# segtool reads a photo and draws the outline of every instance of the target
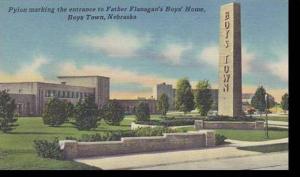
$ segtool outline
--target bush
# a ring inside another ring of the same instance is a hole
[[[97,106],[94,101],[92,97],[88,97],[83,103],[82,100],[79,101],[75,107],[75,124],[77,129],[82,130],[89,130],[93,128],[97,128],[98,124],[97,125],[98,119],[98,111]]]
[[[215,134],[216,144],[216,145],[220,145],[225,144],[225,140],[228,138],[223,135],[217,134]]]
[[[60,149],[59,142],[58,138],[55,138],[54,141],[40,140],[34,140],[34,147],[38,155],[39,156],[45,158],[58,159],[63,159],[63,155],[61,150]]]
[[[197,120],[202,120],[202,118],[167,118],[162,120],[157,120],[141,121],[134,121],[138,124],[151,125],[158,125],[167,127],[172,126],[179,126],[190,125],[194,125],[194,121]]]
[[[66,109],[67,119],[71,119],[74,115],[74,106],[71,102],[67,102],[69,103],[66,103],[66,108],[65,106]]]
[[[4,90],[0,91],[0,130],[4,132],[5,133],[12,130],[14,124],[12,124],[18,120],[14,117],[14,112],[16,108],[16,105],[14,100],[9,96],[8,91],[9,90]]]
[[[143,102],[139,103],[135,109],[135,114],[137,122],[138,121],[145,121],[150,120],[150,114],[149,105],[147,103]]]
[[[124,110],[116,101],[111,101],[104,105],[101,112],[101,115],[104,119],[107,124],[112,125],[120,125],[120,123],[124,118],[125,115]]]
[[[66,104],[62,101],[57,98],[53,98],[47,103],[42,117],[43,119],[43,123],[47,125],[54,126],[58,126],[64,123],[67,119]]]
[[[163,127],[158,127],[152,128],[149,127],[145,128],[139,128],[135,130],[135,136],[139,137],[148,136],[163,136],[163,133],[173,133],[177,132],[176,130]]]

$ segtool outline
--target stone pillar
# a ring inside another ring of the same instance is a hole
[[[73,140],[61,140],[63,141],[59,141],[60,148],[63,152],[64,158],[67,159],[73,159],[77,157],[78,155],[77,141]]]
[[[202,120],[195,120],[194,124],[194,128],[197,130],[205,129],[204,128],[204,121]]]
[[[219,81],[218,104],[218,115],[228,116],[233,117],[237,117],[242,115],[242,90],[241,83],[242,85],[241,68],[241,35],[240,12],[240,5],[237,3],[230,3],[222,6],[221,5],[220,14],[219,54]]]

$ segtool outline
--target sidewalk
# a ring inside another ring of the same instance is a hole
[[[282,139],[271,140],[265,141],[257,141],[255,142],[245,141],[234,140],[228,139],[224,141],[231,143],[227,145],[233,147],[238,147],[253,146],[266,145],[275,144],[288,143],[288,138],[284,138]]]
[[[181,165],[189,163],[200,163],[210,160],[212,161],[217,160],[237,158],[241,158],[242,159],[248,157],[263,155],[263,153],[259,152],[239,150],[236,147],[263,145],[283,143],[287,143],[289,138],[283,138],[285,139],[271,140],[267,141],[253,142],[233,140],[226,140],[232,144],[210,148],[186,150],[155,152],[135,154],[119,155],[103,157],[95,157],[75,159],[75,161],[98,167],[105,170],[135,169],[149,168],[163,166],[172,166],[177,164],[181,164]]]
[[[203,161],[211,160],[216,159],[222,159],[238,157],[243,157],[257,155],[262,154],[259,152],[247,151],[239,150],[235,147],[217,147],[213,148],[198,149],[190,150],[186,150],[174,151],[150,153],[136,154],[118,156],[100,157],[93,157],[89,158],[75,159],[75,161],[87,164],[88,165],[95,166],[105,170],[115,170],[126,169],[143,168],[156,166],[176,164]]]

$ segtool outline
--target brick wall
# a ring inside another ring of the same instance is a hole
[[[205,147],[210,147],[215,146],[215,135],[214,131],[210,130],[203,130],[201,131],[185,133],[167,133],[163,136],[143,137],[126,137],[121,139],[121,141],[90,142],[79,142],[72,140],[63,140],[59,142],[62,150],[66,159],[70,159],[86,157],[97,156],[115,155],[120,154],[126,154],[144,152],[163,151],[168,150],[183,149],[187,149]]]
[[[207,129],[234,129],[253,130],[260,130],[264,129],[264,123],[263,121],[249,122],[241,122],[223,121],[211,121],[195,120],[195,124],[194,125],[196,130]]]

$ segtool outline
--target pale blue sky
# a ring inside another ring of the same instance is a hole
[[[171,82],[182,77],[187,77],[193,81],[204,79],[209,79],[212,84],[216,84],[218,79],[216,64],[218,59],[217,54],[219,26],[219,9],[221,5],[233,1],[225,0],[206,0],[166,1],[150,0],[144,1],[114,0],[92,1],[30,0],[26,1],[16,0],[0,0],[0,81],[14,80],[19,81],[24,75],[29,79],[47,81],[55,81],[57,75],[64,74],[97,74],[111,77],[112,82],[111,86],[112,92],[125,92],[142,93],[151,92],[153,83],[165,80]],[[256,87],[260,83],[271,89],[288,89],[287,77],[288,49],[288,0],[237,0],[241,5],[243,58],[245,61],[243,67],[243,85]],[[206,13],[152,13],[148,14],[140,12],[131,14],[138,16],[137,20],[111,21],[87,21],[71,22],[66,20],[67,13],[22,13],[12,14],[7,12],[9,7],[87,7],[105,7],[109,5],[127,7],[132,5],[140,7],[191,6],[205,8]],[[143,77],[147,83],[143,83]]]

